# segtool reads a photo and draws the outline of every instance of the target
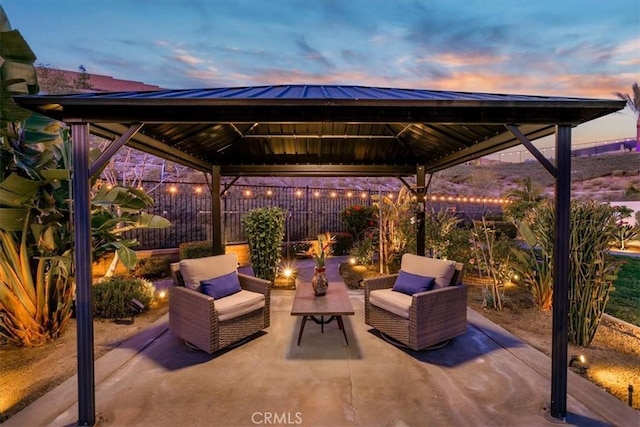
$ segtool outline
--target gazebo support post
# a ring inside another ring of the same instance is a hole
[[[571,176],[571,127],[567,125],[557,125],[556,130],[556,138],[555,145],[557,158],[556,162],[555,213],[555,225],[553,281],[554,285],[552,323],[552,362],[551,385],[551,416],[562,420],[566,418],[567,384],[568,320],[569,260]]]
[[[419,207],[419,211],[417,213],[417,238],[416,242],[417,246],[417,255],[424,256],[425,254],[425,195],[426,191],[425,174],[425,166],[422,165],[417,167],[416,176],[416,183],[417,187],[416,192],[417,203]]]
[[[211,211],[212,215],[211,226],[211,232],[214,256],[215,255],[225,254],[225,250],[223,246],[222,229],[221,202],[222,193],[221,192],[221,170],[219,165],[213,165],[211,169],[212,180],[211,181]]]
[[[94,352],[92,284],[91,226],[90,207],[89,144],[90,137],[88,124],[75,124],[71,124],[73,161],[72,174],[72,194],[74,234],[74,255],[76,291],[77,344],[78,402],[78,426],[93,426],[95,422],[95,395]]]

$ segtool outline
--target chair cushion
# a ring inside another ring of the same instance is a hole
[[[400,270],[397,278],[393,286],[392,291],[401,292],[408,295],[431,290],[435,283],[435,278],[433,277],[417,275]]]
[[[236,272],[231,272],[231,273],[218,277],[203,281],[201,281],[201,292],[202,292],[217,299],[223,298],[241,291],[240,283]]]
[[[192,259],[180,260],[180,271],[184,281],[185,287],[200,291],[200,282],[218,277],[223,276],[232,272],[237,272],[237,258],[235,253],[228,253],[230,254],[221,255]]]
[[[242,290],[241,291],[215,301],[215,308],[220,322],[231,319],[264,307],[265,305],[265,295],[260,293]]]
[[[380,308],[388,311],[406,319],[409,319],[409,312],[413,297],[403,293],[394,291],[390,288],[382,289],[371,291],[369,296],[369,300],[371,304]]]
[[[456,261],[451,261],[436,259],[410,254],[403,254],[401,262],[401,270],[414,274],[422,276],[429,276],[435,278],[435,283],[433,289],[437,289],[449,286],[455,271]]]

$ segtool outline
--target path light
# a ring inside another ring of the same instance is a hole
[[[569,367],[570,367],[574,368],[577,372],[581,374],[585,374],[589,368],[589,366],[586,358],[583,353],[579,355],[575,355],[571,356],[571,358],[569,362]]]
[[[356,260],[355,257],[351,257],[350,259],[349,257],[349,262],[351,265],[355,265],[356,264]]]
[[[283,276],[286,278],[288,278],[292,276],[293,274],[293,269],[292,269],[288,267],[283,270]]]
[[[163,290],[158,293],[158,295],[159,299],[164,300],[166,297],[166,292],[167,291]]]

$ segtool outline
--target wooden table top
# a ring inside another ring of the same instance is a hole
[[[342,282],[331,282],[329,283],[326,295],[315,297],[311,283],[302,283],[298,283],[291,312],[291,315],[337,315],[354,315],[354,309],[348,294],[346,285]]]

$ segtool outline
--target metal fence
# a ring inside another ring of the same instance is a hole
[[[372,205],[372,195],[380,194],[377,190],[334,189],[303,187],[287,187],[244,185],[234,185],[221,196],[223,238],[224,244],[241,243],[246,242],[242,218],[250,210],[261,207],[279,207],[284,210],[286,215],[285,232],[285,241],[299,241],[311,238],[322,232],[328,231],[332,233],[345,231],[339,212],[352,205]],[[155,206],[147,212],[163,216],[171,222],[171,227],[164,229],[137,230],[126,234],[128,238],[137,238],[141,244],[136,249],[157,249],[178,247],[180,243],[194,241],[211,239],[211,194],[208,186],[202,183],[156,182],[142,182],[142,187],[155,200]],[[460,202],[455,200],[429,202],[434,209],[452,209],[463,215],[474,215],[478,212],[500,211],[500,207],[482,203],[473,204]]]

